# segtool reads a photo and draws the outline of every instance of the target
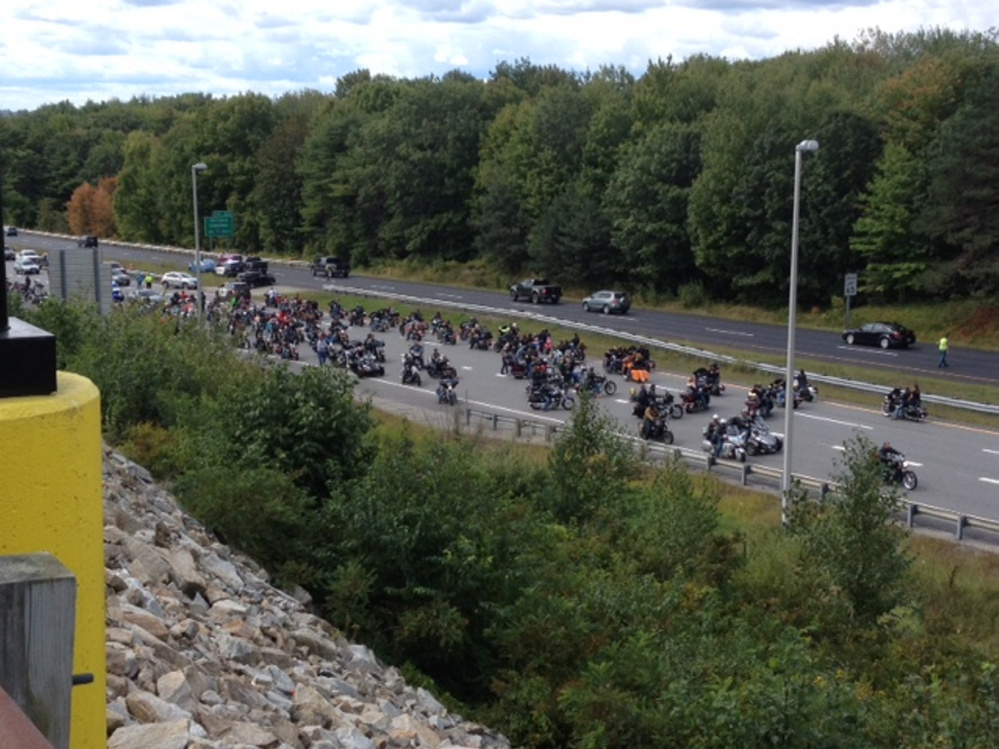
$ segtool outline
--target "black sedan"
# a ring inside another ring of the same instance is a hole
[[[905,348],[916,342],[916,333],[897,322],[871,322],[857,328],[844,331],[842,338],[847,344],[852,345],[858,344],[879,346],[883,349],[894,348]]]

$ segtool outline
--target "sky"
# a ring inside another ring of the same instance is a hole
[[[672,58],[677,62],[699,53],[734,60],[771,58],[789,50],[819,49],[837,38],[851,43],[870,27],[893,33],[938,28],[984,31],[997,24],[997,7],[989,0],[542,0],[134,0],[4,0],[0,6],[0,110],[19,110],[67,100],[75,104],[141,96],[158,97],[193,92],[222,96],[251,92],[274,96],[305,89],[331,92],[338,78],[361,68],[401,78],[417,78],[459,69],[485,79],[499,62],[529,58],[533,63],[580,71],[620,65],[640,77],[650,60]]]

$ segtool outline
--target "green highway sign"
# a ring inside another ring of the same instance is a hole
[[[234,214],[229,211],[215,211],[211,216],[205,217],[204,222],[205,227],[204,232],[207,238],[233,237],[235,233],[235,221]]]

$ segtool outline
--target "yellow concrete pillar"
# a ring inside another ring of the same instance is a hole
[[[106,748],[105,712],[106,688],[103,535],[103,465],[99,391],[87,378],[59,371],[57,392],[52,395],[0,398],[0,556],[48,551],[74,573],[78,584],[75,623],[74,674],[93,674],[94,683],[77,686],[72,689],[71,749],[102,749]]]

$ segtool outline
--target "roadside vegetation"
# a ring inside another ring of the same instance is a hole
[[[991,746],[999,713],[997,557],[909,536],[888,519],[898,495],[881,493],[869,443],[849,443],[841,466],[844,497],[826,506],[796,503],[789,532],[780,530],[774,500],[694,474],[674,462],[654,468],[637,464],[590,402],[582,400],[569,428],[551,448],[491,441],[454,430],[442,434],[355,403],[351,378],[333,369],[308,368],[299,375],[237,356],[225,336],[172,320],[128,311],[106,317],[51,301],[22,315],[57,335],[60,367],[88,376],[100,387],[106,437],[171,487],[184,505],[226,541],[252,555],[284,585],[304,585],[322,616],[440,694],[456,709],[505,732],[516,746],[543,747],[943,747]]]

